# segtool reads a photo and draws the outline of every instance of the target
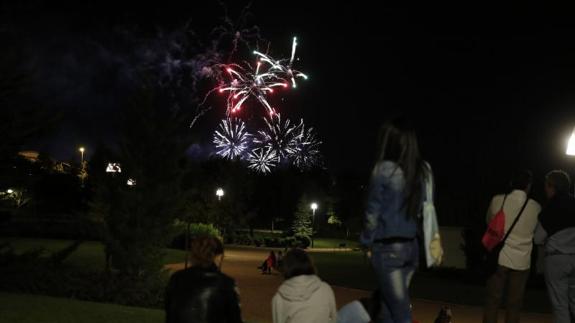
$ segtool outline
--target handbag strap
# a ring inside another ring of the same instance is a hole
[[[507,232],[501,243],[505,243],[505,242],[510,234],[514,227],[517,223],[523,212],[526,206],[529,201],[529,196],[527,196],[525,201],[519,213],[512,224],[510,228]]]
[[[504,205],[507,197],[509,195],[505,194],[504,197],[502,204],[500,208],[500,211],[503,210]]]
[[[425,202],[429,202],[433,203],[434,187],[434,183],[433,174],[430,165],[426,162],[425,161],[425,165],[427,172],[425,180]]]

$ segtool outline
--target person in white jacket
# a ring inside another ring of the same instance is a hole
[[[335,298],[333,291],[329,285],[321,280],[316,274],[315,268],[309,256],[304,250],[298,249],[292,249],[285,256],[283,260],[283,273],[285,280],[279,288],[272,300],[273,323],[335,323],[337,318],[337,312]]]

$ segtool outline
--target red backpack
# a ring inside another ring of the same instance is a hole
[[[490,221],[488,225],[487,229],[482,238],[482,243],[487,251],[491,251],[503,240],[505,233],[505,213],[503,207],[507,197],[505,194],[503,202],[500,209],[496,214]]]

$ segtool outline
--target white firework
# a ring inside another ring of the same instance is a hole
[[[267,127],[263,130],[258,131],[259,137],[254,139],[254,143],[267,148],[274,152],[278,158],[280,162],[284,161],[297,152],[297,143],[302,133],[298,129],[303,126],[303,121],[298,125],[292,126],[289,119],[286,119],[283,123],[280,115],[277,114],[264,119]]]
[[[260,147],[254,149],[250,152],[248,156],[249,168],[262,173],[268,173],[278,165],[279,159],[275,151],[274,151],[268,147]]]
[[[320,162],[321,156],[319,148],[322,142],[317,139],[314,129],[310,127],[307,130],[302,122],[297,130],[299,134],[296,138],[295,148],[296,148],[294,153],[289,156],[293,164],[301,170],[306,170],[312,168]]]
[[[243,121],[237,118],[223,119],[219,126],[219,129],[215,131],[213,140],[216,150],[216,154],[222,157],[230,159],[242,158],[249,146],[250,139],[251,135],[247,132],[245,124]]]

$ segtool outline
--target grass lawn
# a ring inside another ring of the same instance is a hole
[[[81,244],[79,248],[64,262],[82,268],[103,269],[105,263],[103,246],[102,243],[94,241],[88,241]],[[68,240],[42,239],[15,239],[5,239],[0,242],[9,241],[17,252],[23,252],[29,250],[41,248],[45,250],[46,255],[64,249],[72,242]],[[184,262],[185,256],[185,252],[181,250],[171,249],[166,249],[166,254],[164,260],[164,264]]]
[[[160,323],[164,321],[164,314],[163,310],[141,308],[99,303],[89,302],[60,298],[32,295],[0,293],[0,322],[5,323],[97,323],[105,322],[114,323]]]
[[[376,288],[376,280],[368,260],[364,258],[363,252],[311,252],[321,278],[332,285],[367,290],[372,290]],[[481,282],[471,283],[467,282],[456,274],[446,271],[442,274],[427,272],[419,272],[415,274],[411,288],[411,293],[413,297],[447,302],[451,303],[482,306],[484,298],[484,288]],[[85,242],[66,261],[70,264],[84,268],[101,269],[104,265],[103,245],[98,242]],[[38,248],[44,248],[47,253],[63,249],[71,241],[42,239],[13,239],[12,244],[18,252]],[[532,312],[548,312],[550,307],[544,288],[530,288],[526,291],[524,308]],[[180,263],[184,261],[185,253],[180,250],[166,249],[166,256],[163,263]],[[334,244],[338,245],[344,240],[332,239],[317,239],[315,243],[330,249]],[[0,322],[12,322],[2,316],[7,305],[4,301],[8,294],[0,294]],[[72,313],[68,319],[54,320],[54,322],[71,322]],[[39,302],[38,312],[47,311],[50,307],[43,308]],[[14,309],[13,313],[28,312],[20,307],[18,311]],[[17,296],[15,302],[24,297],[37,297],[35,296]],[[140,309],[135,309],[131,311],[125,310],[127,314]],[[21,320],[11,317],[14,322]],[[60,315],[64,315],[66,310],[62,310]],[[130,322],[118,320],[112,322]],[[113,306],[111,305],[99,304],[103,306]],[[51,321],[35,321],[39,322],[53,322]],[[103,318],[100,322],[106,322]],[[64,299],[60,302],[69,301]],[[124,308],[120,306],[116,308]]]
[[[346,244],[346,248],[359,248],[360,246],[359,242],[355,241],[342,239],[320,238],[316,238],[314,242],[314,248],[339,248],[340,243],[344,243]]]

